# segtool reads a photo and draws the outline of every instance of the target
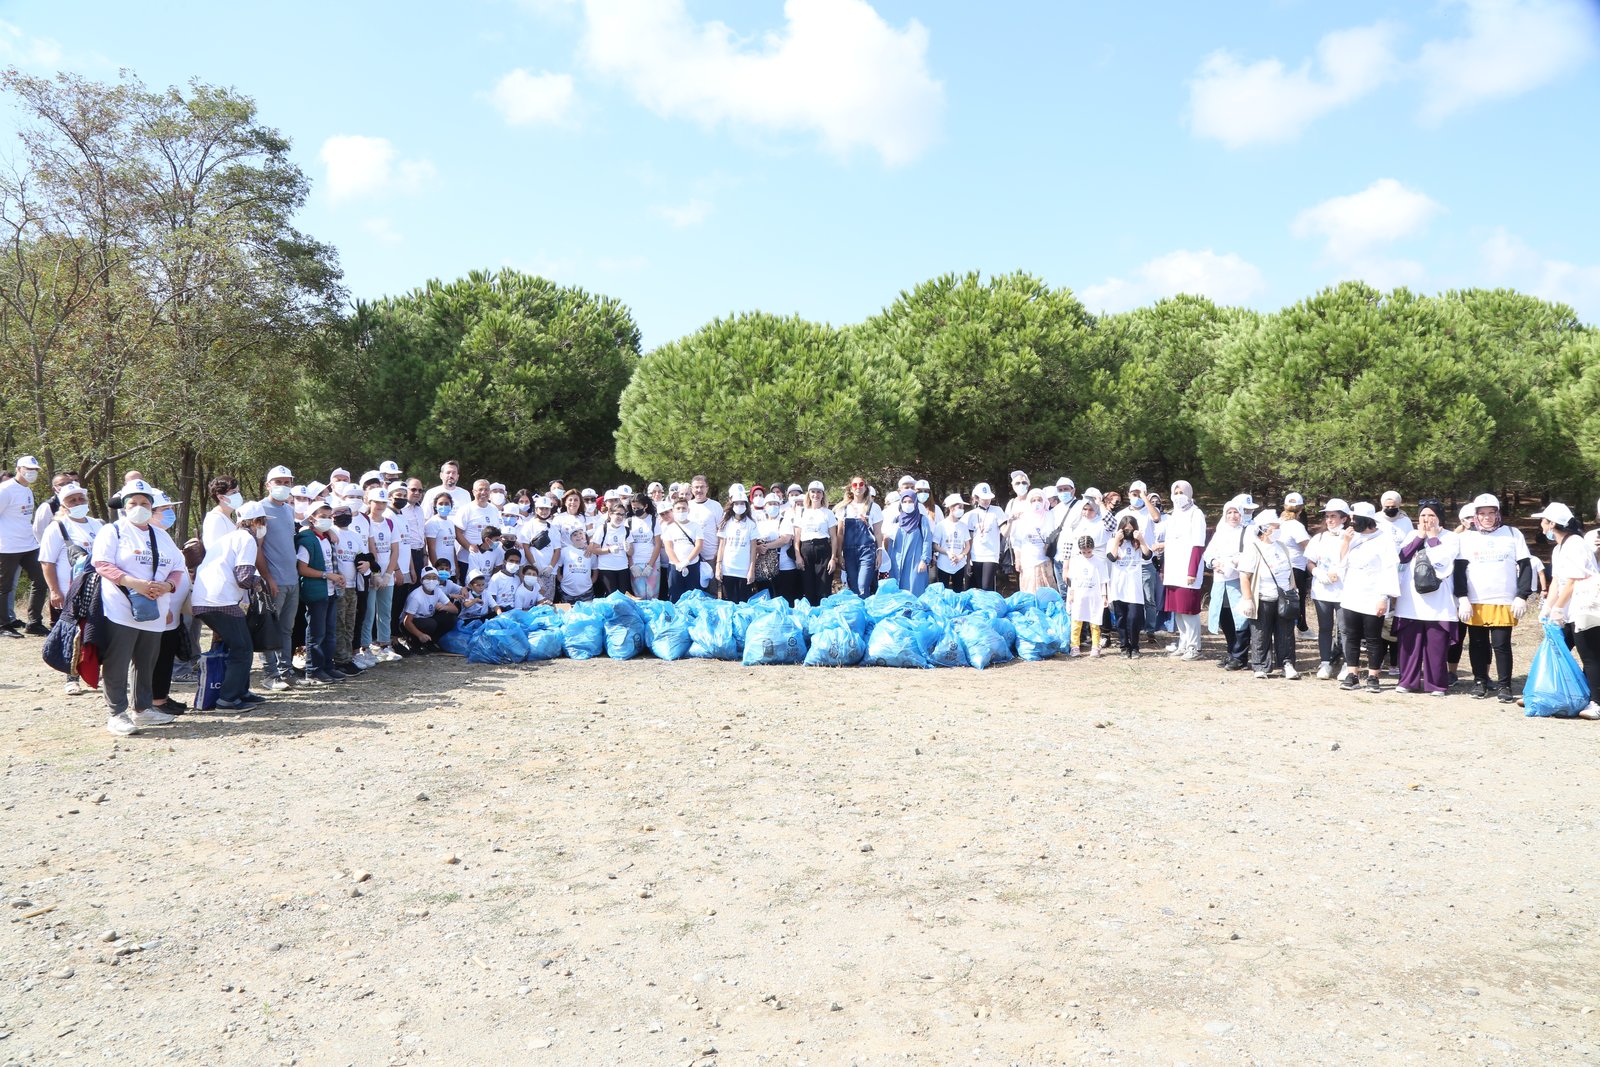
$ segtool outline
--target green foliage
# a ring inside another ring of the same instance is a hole
[[[409,294],[359,306],[352,322],[362,386],[351,408],[355,438],[342,441],[343,453],[395,459],[408,471],[424,472],[448,457],[461,461],[465,477],[488,471],[509,483],[529,484],[556,474],[602,480],[618,473],[611,456],[618,400],[637,363],[639,333],[628,310],[616,301],[506,269],[497,273],[477,272],[449,284],[434,282]]]
[[[904,455],[916,411],[916,388],[895,354],[826,325],[758,313],[717,320],[690,336],[658,348],[645,357],[622,396],[616,440],[618,462],[629,471],[666,478],[702,473],[718,483],[773,467],[824,478],[838,478],[857,470],[877,470]]]

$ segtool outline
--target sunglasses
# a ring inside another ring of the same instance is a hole
[[[850,487],[856,489],[865,487],[865,483],[861,481],[855,481],[850,483]]]

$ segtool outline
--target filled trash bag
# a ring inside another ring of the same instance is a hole
[[[496,618],[488,621],[470,644],[467,656],[469,662],[484,664],[507,664],[524,662],[528,657],[530,649],[526,635],[516,623],[505,619]]]
[[[962,646],[953,622],[941,621],[932,621],[924,626],[923,634],[934,634],[935,641],[928,653],[929,664],[934,667],[964,667],[969,665],[969,660]]]
[[[690,643],[688,655],[693,658],[705,658],[725,660],[739,660],[741,656],[734,625],[734,604],[707,601],[689,622]]]
[[[902,615],[895,615],[885,618],[874,625],[868,639],[866,656],[862,660],[863,665],[914,668],[931,668],[927,653],[933,642],[924,643],[921,627],[914,621]]]
[[[565,644],[562,629],[558,626],[550,626],[532,631],[525,635],[529,645],[528,661],[539,661],[559,658],[565,653]]]
[[[621,660],[629,659],[643,652],[646,647],[646,634],[644,617],[633,600],[622,593],[618,592],[594,603],[604,621],[605,652],[608,657]]]
[[[464,623],[460,623],[439,637],[436,642],[441,651],[451,654],[463,656],[467,656],[473,640],[484,626],[483,620],[470,620]]]
[[[859,635],[864,637],[870,628],[870,621],[867,614],[864,600],[856,594],[847,589],[823,599],[816,610],[822,612],[831,612]]]
[[[919,617],[927,614],[927,609],[916,596],[904,590],[892,579],[886,579],[880,583],[878,590],[873,596],[866,598],[864,606],[868,618],[874,626],[886,618],[897,615],[905,615],[909,617]]]
[[[1025,611],[1037,609],[1041,607],[1037,597],[1034,593],[1019,590],[1006,599],[1007,609],[1007,615],[1013,615]]]
[[[577,604],[567,612],[562,624],[563,644],[567,657],[577,660],[588,659],[601,655],[605,647],[605,626],[603,616],[591,603]]]
[[[1005,598],[993,591],[977,589],[970,590],[966,593],[969,610],[973,612],[987,612],[998,618],[1003,618],[1009,613],[1009,606]]]
[[[1008,616],[1015,629],[1017,657],[1025,661],[1036,661],[1052,657],[1061,651],[1061,643],[1046,617],[1036,609],[1030,609]]]
[[[670,661],[681,659],[688,654],[691,642],[687,618],[667,602],[655,602],[665,604],[665,610],[655,611],[646,611],[645,631],[648,648],[659,659]]]
[[[946,620],[954,620],[968,611],[969,601],[965,593],[954,593],[941,583],[928,586],[920,598],[925,608],[935,617]]]
[[[1014,631],[1006,621],[980,614],[966,616],[956,621],[951,628],[955,631],[969,665],[974,668],[984,669],[994,664],[1008,662],[1015,658],[1006,634],[1000,630],[1002,625],[1014,635]]]
[[[866,655],[866,642],[862,635],[850,627],[839,616],[835,615],[810,628],[809,647],[803,662],[807,666],[842,667],[858,665]]]
[[[742,660],[744,666],[791,664],[804,663],[807,652],[807,645],[803,631],[786,610],[763,611],[750,623],[745,636]]]
[[[1553,623],[1544,623],[1544,636],[1530,666],[1523,693],[1523,699],[1526,715],[1532,717],[1574,717],[1590,703],[1591,696],[1586,679],[1576,659],[1566,646],[1561,627]]]

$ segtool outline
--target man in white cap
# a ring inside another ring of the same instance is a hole
[[[94,537],[103,524],[90,514],[87,492],[77,483],[68,483],[58,489],[56,497],[60,505],[55,521],[48,523],[40,540],[39,558],[49,590],[49,604],[53,620],[65,606],[65,597],[80,563],[86,563],[93,546]],[[68,684],[68,693],[81,692],[75,675]]]
[[[296,619],[299,612],[299,586],[295,542],[297,527],[292,498],[294,480],[289,467],[278,465],[268,471],[265,480],[267,494],[260,502],[267,517],[267,532],[260,545],[265,564],[261,569],[278,619],[280,641],[277,647],[262,651],[262,668],[266,689],[282,692],[290,687],[293,676],[292,645]]]
[[[42,622],[47,587],[38,557],[39,542],[33,531],[35,504],[32,487],[40,472],[40,462],[30,454],[17,459],[14,478],[0,485],[0,611],[5,613],[0,620],[0,630],[5,636],[19,637],[23,631],[22,621],[13,614],[13,596],[19,569],[27,573],[30,581],[27,633],[45,637],[49,632]]]
[[[34,536],[42,543],[45,530],[56,518],[61,506],[59,496],[61,488],[69,484],[81,484],[76,471],[59,471],[50,479],[51,493],[35,510],[33,521]]]
[[[387,460],[380,463],[378,470],[385,488],[394,482],[400,480],[403,474],[402,469],[395,460]]]

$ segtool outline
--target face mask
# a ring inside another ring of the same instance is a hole
[[[929,492],[917,492],[916,497],[919,502],[926,503],[929,498]]]
[[[229,508],[234,509],[241,507],[244,501],[242,495],[235,491],[226,496],[223,501]]]
[[[498,507],[506,504],[506,494],[501,492],[495,492],[490,494],[490,501]]]
[[[292,490],[289,486],[275,485],[269,488],[269,495],[272,500],[280,503],[286,501],[290,498]]]
[[[643,515],[646,509],[641,505],[634,505],[630,508],[633,515]]]
[[[1187,494],[1180,493],[1172,493],[1172,502],[1175,508],[1182,510],[1187,508],[1190,502]]]
[[[676,521],[681,524],[687,522],[688,518],[688,513],[685,511],[675,510],[673,513]]]
[[[127,508],[125,514],[129,521],[139,525],[146,525],[152,520],[152,510],[142,505],[136,505]]]
[[[314,519],[314,526],[317,531],[322,532],[326,532],[332,529],[334,524],[332,519],[327,517]]]
[[[409,501],[405,499],[395,499],[390,502],[390,507],[393,511],[398,512],[403,511]]]
[[[331,520],[334,525],[340,529],[350,527],[353,517],[349,515],[336,516]]]
[[[1136,510],[1144,511],[1146,507],[1146,502],[1142,497],[1134,500],[1132,507]]]
[[[1387,507],[1383,508],[1384,514],[1388,517],[1393,518],[1398,514],[1400,509],[1397,505],[1392,507]]]
[[[1042,501],[1038,501],[1033,504],[1033,508],[1036,514],[1044,514],[1047,510],[1046,504]]]
[[[902,501],[901,506],[901,511],[908,514],[912,512],[916,509],[916,504],[912,501]]]
[[[258,525],[252,528],[252,532],[255,538],[259,541],[264,540],[267,531],[265,526]]]
[[[965,509],[961,507],[952,507],[950,511],[951,518],[959,520],[964,516]]]
[[[453,509],[451,505],[447,504],[442,504],[436,507],[436,515],[442,518],[447,517],[450,515]]]
[[[746,509],[746,505],[741,503],[736,503],[732,505],[732,510],[735,515],[742,516],[745,514]]]
[[[537,588],[537,577],[533,575],[523,575],[522,582],[524,587],[531,590]]]
[[[504,570],[508,573],[514,575],[520,571],[520,560],[507,560],[504,566]]]
[[[164,530],[169,529],[175,521],[175,512],[168,509],[164,509],[156,514],[153,520],[157,527]]]
[[[594,515],[597,510],[597,504],[593,501],[586,501],[584,505],[584,513],[590,515]]]
[[[431,594],[437,590],[438,586],[438,582],[433,579],[424,579],[422,583],[422,587],[424,591]]]
[[[83,519],[87,517],[90,509],[88,504],[79,504],[71,507],[67,509],[70,517],[74,519]]]
[[[1028,483],[1020,483],[1013,483],[1013,487],[1014,491],[1017,496],[1025,496],[1029,488]]]
[[[765,511],[768,517],[775,518],[780,514],[780,507],[776,504],[770,504],[766,506]]]
[[[18,480],[23,484],[30,485],[36,481],[39,471],[30,469],[22,469],[18,475]]]

